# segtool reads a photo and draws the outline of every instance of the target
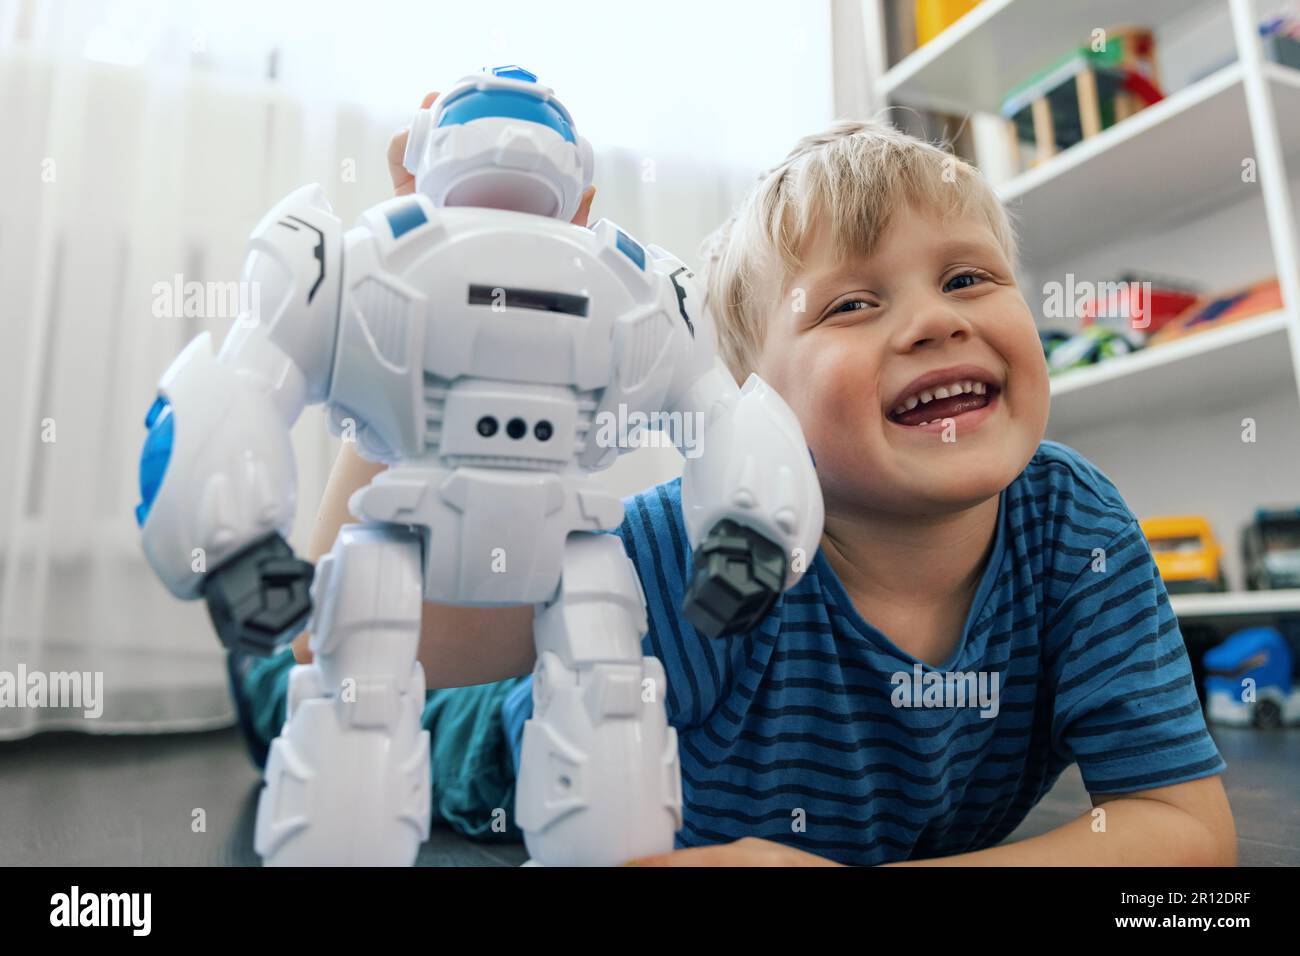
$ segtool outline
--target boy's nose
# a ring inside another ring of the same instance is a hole
[[[905,313],[910,318],[900,326],[898,345],[906,351],[932,344],[953,340],[960,341],[969,337],[972,330],[971,324],[949,302],[937,297],[919,298]]]

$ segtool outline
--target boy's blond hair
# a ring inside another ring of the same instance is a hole
[[[1011,263],[1015,262],[1015,237],[1009,218],[990,185],[976,169],[950,153],[879,121],[838,121],[823,132],[801,138],[781,164],[765,172],[734,215],[705,241],[706,298],[717,324],[719,353],[739,382],[753,370],[761,347],[766,316],[785,296],[789,282],[803,264],[802,257],[813,231],[828,220],[832,245],[842,256],[871,254],[893,215],[906,206],[934,210],[944,215],[980,214],[985,218]]]

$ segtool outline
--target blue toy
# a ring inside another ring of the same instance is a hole
[[[1203,659],[1208,719],[1213,722],[1236,726],[1278,727],[1300,723],[1300,690],[1296,689],[1292,676],[1293,656],[1285,637],[1274,627],[1265,626],[1245,629],[1232,634],[1227,640],[1206,652]]]

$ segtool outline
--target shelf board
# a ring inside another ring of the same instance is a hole
[[[1183,619],[1254,615],[1267,615],[1283,613],[1300,613],[1300,588],[1262,591],[1236,591],[1217,593],[1170,595],[1171,606],[1177,617]]]
[[[1119,421],[1132,421],[1135,416],[1156,421],[1193,415],[1286,386],[1293,374],[1287,336],[1287,314],[1281,310],[1200,332],[1174,341],[1052,377],[1048,437],[1057,438],[1078,430]]]
[[[1086,3],[1057,0],[985,0],[924,46],[902,59],[882,76],[878,89],[891,103],[961,115],[971,110],[997,113],[1006,94],[1018,84],[1062,57],[1072,46],[1086,44],[1093,29],[1133,23],[1136,16],[1144,26],[1157,27],[1215,0],[1145,0],[1139,5],[1130,0],[1090,0]]]
[[[997,191],[1016,220],[1022,260],[1028,267],[1058,265],[1077,252],[1098,246],[1110,237],[1161,231],[1172,218],[1191,218],[1203,210],[1259,189],[1258,184],[1242,182],[1242,161],[1252,140],[1240,65],[1235,62],[1002,185]],[[1300,154],[1300,123],[1287,123],[1285,118],[1300,115],[1300,71],[1269,62],[1263,66],[1272,90],[1284,153]]]

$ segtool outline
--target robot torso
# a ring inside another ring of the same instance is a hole
[[[425,600],[473,604],[534,603],[550,599],[559,579],[564,540],[572,532],[615,528],[624,517],[620,498],[587,485],[588,473],[608,466],[628,445],[628,437],[609,425],[661,412],[672,377],[672,355],[691,332],[672,282],[653,268],[651,253],[607,219],[588,229],[541,216],[490,209],[437,207],[415,194],[374,206],[344,238],[342,296],[327,404],[331,431],[357,443],[359,453],[390,467],[352,497],[349,508],[361,520],[412,525],[426,536]]]

